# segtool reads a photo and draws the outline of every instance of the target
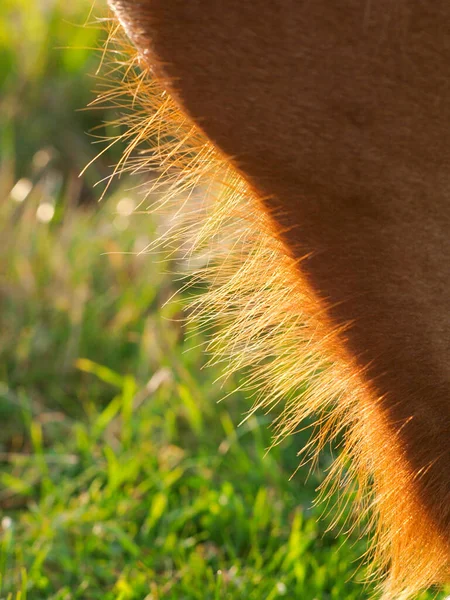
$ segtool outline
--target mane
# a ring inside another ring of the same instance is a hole
[[[441,539],[435,526],[420,509],[411,482],[416,475],[406,469],[398,436],[387,425],[380,402],[373,398],[361,370],[345,352],[339,341],[346,331],[334,329],[328,320],[324,306],[304,280],[299,263],[282,241],[273,219],[261,205],[261,200],[230,160],[214,147],[159,83],[119,25],[113,20],[99,79],[100,92],[92,106],[105,105],[115,108],[119,116],[112,125],[120,132],[107,143],[126,142],[126,148],[111,177],[126,174],[146,175],[151,181],[138,210],[159,212],[170,216],[166,233],[154,243],[180,255],[189,266],[190,282],[209,284],[206,293],[191,300],[191,313],[208,331],[219,322],[220,326],[209,339],[208,348],[215,360],[224,364],[225,375],[243,369],[248,373],[244,387],[256,396],[248,415],[283,404],[275,419],[273,443],[277,443],[312,419],[314,424],[310,441],[301,451],[301,460],[316,461],[318,454],[330,440],[339,437],[341,447],[321,492],[322,497],[337,491],[344,500],[351,494],[357,517],[363,516],[372,539],[368,555],[374,580],[384,579],[382,596],[386,600],[404,600],[443,577],[446,560],[446,545],[429,541]]]

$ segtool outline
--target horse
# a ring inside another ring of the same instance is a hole
[[[135,59],[159,89],[148,102],[154,112],[141,110],[131,129],[139,138],[166,127],[157,159],[162,166],[174,158],[185,188],[204,174],[220,180],[224,190],[204,237],[213,239],[224,226],[239,228],[236,252],[225,246],[223,280],[207,295],[219,314],[228,305],[234,317],[225,336],[234,365],[257,363],[255,380],[262,380],[265,392],[256,406],[274,404],[289,396],[278,425],[278,437],[297,429],[305,417],[316,415],[315,444],[320,449],[331,435],[343,434],[343,449],[330,478],[355,482],[356,503],[367,507],[374,539],[372,558],[385,600],[411,598],[428,586],[450,582],[450,92],[450,6],[449,2],[296,0],[108,0],[112,10],[135,50]],[[134,100],[147,93],[143,77],[135,76]],[[297,393],[305,377],[310,383]]]

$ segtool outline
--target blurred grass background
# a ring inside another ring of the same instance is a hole
[[[367,540],[341,536],[339,524],[326,531],[332,520],[311,504],[331,456],[323,456],[320,472],[309,475],[305,467],[289,482],[298,462],[296,454],[306,436],[301,433],[265,454],[270,442],[269,417],[259,414],[237,427],[251,400],[232,392],[238,381],[217,385],[218,368],[203,369],[207,360],[202,349],[202,335],[181,321],[183,297],[163,255],[137,254],[149,244],[159,225],[153,216],[130,214],[137,200],[126,181],[114,184],[102,204],[95,183],[107,177],[120,154],[120,147],[112,147],[79,178],[80,171],[99,152],[87,132],[107,133],[114,114],[107,110],[82,111],[92,99],[103,31],[90,12],[90,1],[37,0],[2,0],[0,8],[0,600],[131,599],[229,599],[270,600],[281,597],[303,600],[349,600],[368,597],[371,586],[360,586],[366,570],[359,560]],[[94,15],[106,15],[104,6],[96,4]]]

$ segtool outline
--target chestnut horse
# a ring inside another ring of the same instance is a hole
[[[409,598],[426,586],[448,582],[450,574],[450,2],[410,0],[344,0],[109,0],[118,20],[137,49],[141,62],[170,94],[187,120],[229,164],[252,198],[253,206],[269,223],[291,266],[281,266],[286,287],[279,285],[266,314],[282,310],[288,319],[296,311],[309,324],[310,338],[333,366],[327,376],[322,368],[313,372],[322,388],[313,399],[298,398],[298,406],[326,407],[322,416],[331,431],[346,428],[344,452],[352,459],[361,497],[369,503],[375,536],[375,561],[381,569],[384,599]],[[295,366],[306,353],[305,340],[294,341],[299,327],[289,330],[292,352],[283,359],[292,362],[288,376],[295,377]],[[294,398],[287,428],[297,427]],[[267,281],[278,268],[265,270]],[[299,419],[308,409],[298,408]]]

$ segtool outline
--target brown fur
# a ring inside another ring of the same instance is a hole
[[[280,426],[280,435],[295,428],[304,416],[315,412],[326,425],[318,436],[319,446],[328,433],[347,427],[345,453],[351,456],[362,499],[368,498],[374,516],[376,564],[390,571],[383,588],[385,599],[408,598],[429,584],[450,581],[450,204],[448,199],[450,144],[450,4],[384,0],[376,3],[284,0],[275,3],[268,0],[111,0],[112,7],[140,52],[140,58],[172,94],[182,113],[165,97],[148,93],[144,77],[134,77],[134,95],[141,107],[133,125],[138,141],[155,125],[180,134],[185,143],[176,145],[180,164],[190,184],[202,176],[231,181],[211,221],[222,228],[245,224],[235,252],[225,255],[221,279],[207,299],[220,311],[226,301],[234,317],[225,337],[237,367],[268,355],[276,357],[269,367],[261,359],[254,378],[273,385],[271,403],[293,390],[305,374],[318,381],[304,398],[292,398]],[[176,155],[173,145],[157,159],[164,165]],[[152,114],[158,99],[164,108]],[[209,146],[203,132],[217,149]]]

